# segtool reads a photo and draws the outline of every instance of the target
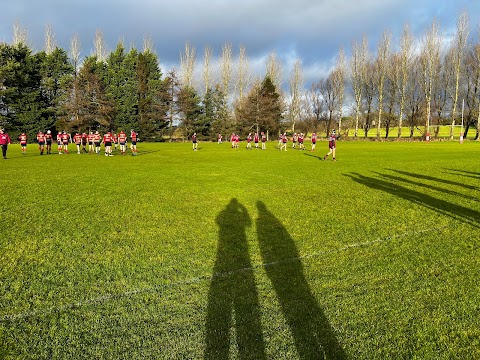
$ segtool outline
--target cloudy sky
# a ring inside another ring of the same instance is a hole
[[[376,47],[378,40],[386,29],[393,34],[393,45],[397,46],[405,22],[409,24],[416,38],[420,39],[435,18],[444,36],[449,37],[455,32],[456,20],[461,11],[465,10],[469,15],[471,34],[476,34],[480,23],[480,0],[235,0],[58,0],[0,0],[0,42],[11,43],[14,23],[18,22],[27,30],[29,43],[36,51],[44,48],[44,36],[46,24],[53,27],[57,45],[69,50],[70,40],[75,33],[81,40],[82,56],[90,55],[93,50],[93,39],[97,28],[102,31],[109,49],[113,49],[120,40],[128,47],[133,46],[141,50],[145,34],[152,39],[163,71],[178,67],[179,57],[187,41],[196,48],[198,68],[201,66],[204,46],[208,45],[213,49],[214,57],[220,57],[223,43],[231,43],[236,54],[240,45],[245,45],[249,59],[251,71],[262,77],[265,72],[265,58],[274,51],[281,61],[285,79],[296,58],[301,60],[306,82],[313,81],[322,77],[331,69],[340,48],[344,48],[348,56],[353,41],[361,41],[362,35],[366,33],[372,52]]]

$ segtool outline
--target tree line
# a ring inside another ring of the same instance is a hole
[[[328,133],[336,128],[342,136],[387,136],[395,127],[397,137],[412,137],[416,129],[425,135],[437,136],[441,125],[450,125],[452,139],[454,127],[463,121],[465,137],[473,127],[478,140],[480,132],[480,36],[470,37],[468,15],[464,12],[458,15],[455,35],[447,42],[435,19],[421,38],[415,39],[407,24],[397,45],[393,45],[392,36],[387,30],[381,36],[375,50],[371,50],[366,36],[359,42],[353,41],[349,56],[341,48],[336,63],[328,73],[306,89],[301,61],[297,59],[287,79],[283,79],[282,64],[274,52],[267,58],[264,77],[256,77],[252,75],[245,47],[241,46],[235,60],[231,44],[225,43],[220,56],[214,63],[212,48],[205,46],[202,64],[197,63],[196,49],[187,42],[180,58],[180,68],[162,73],[151,39],[145,38],[142,52],[132,47],[128,52],[120,41],[112,52],[107,51],[101,31],[97,31],[94,41],[94,54],[82,58],[78,36],[72,38],[69,51],[55,46],[53,30],[47,25],[45,33],[45,48],[35,53],[27,44],[26,31],[15,23],[12,44],[0,43],[0,123],[15,136],[26,131],[31,137],[39,130],[50,129],[54,131],[125,130],[136,129],[144,140],[155,141],[188,137],[195,132],[202,138],[215,138],[218,133],[227,134],[233,132],[244,134],[254,131],[265,131],[276,135],[279,131]]]

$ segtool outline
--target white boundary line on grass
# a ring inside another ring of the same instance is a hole
[[[133,296],[138,294],[156,292],[171,287],[183,286],[198,283],[204,281],[210,281],[216,278],[223,278],[231,275],[286,263],[317,257],[323,255],[328,255],[345,251],[356,248],[364,247],[389,241],[395,239],[413,235],[417,235],[430,232],[435,230],[437,231],[445,229],[448,225],[436,228],[428,228],[423,230],[408,232],[402,234],[390,236],[369,241],[353,243],[333,250],[321,251],[312,253],[297,257],[252,266],[252,267],[238,269],[223,273],[216,273],[212,275],[208,275],[196,277],[183,281],[167,284],[157,285],[150,287],[141,288],[117,294],[109,294],[86,300],[48,308],[44,309],[37,309],[3,316],[0,320],[0,322],[14,322],[19,320],[37,316],[44,316],[56,312],[61,312],[66,310],[78,308],[93,304],[99,304],[111,300]]]

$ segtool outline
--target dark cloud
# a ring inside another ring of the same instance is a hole
[[[141,50],[143,37],[147,35],[152,38],[161,61],[165,64],[176,64],[186,41],[196,47],[200,57],[205,45],[211,45],[216,56],[220,55],[222,45],[227,42],[231,43],[236,52],[241,44],[245,45],[249,56],[255,62],[274,50],[285,64],[292,63],[292,57],[301,59],[307,72],[313,74],[315,69],[327,71],[339,49],[344,48],[348,54],[352,41],[361,41],[362,34],[366,33],[373,51],[383,31],[388,29],[398,39],[405,23],[409,22],[417,37],[421,36],[435,16],[445,31],[454,27],[457,14],[462,10],[469,11],[472,30],[478,25],[480,6],[477,1],[469,0],[422,1],[416,0],[364,0],[360,1],[344,0],[247,0],[241,1],[219,0],[178,0],[169,2],[152,0],[105,0],[101,1],[83,0],[47,0],[41,1],[17,0],[2,4],[0,15],[0,41],[11,42],[13,25],[17,19],[28,31],[30,41],[35,49],[42,49],[44,40],[44,29],[47,24],[53,25],[57,42],[61,47],[68,48],[72,36],[77,33],[82,43],[82,55],[88,55],[92,53],[94,33],[98,29],[102,30],[109,48],[113,49],[121,39],[128,48],[131,44]]]

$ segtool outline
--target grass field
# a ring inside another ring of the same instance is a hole
[[[270,142],[266,151],[229,148],[229,144],[200,143],[200,151],[192,152],[190,144],[139,144],[139,156],[51,155],[39,156],[33,144],[23,157],[17,144],[8,148],[9,159],[1,161],[0,242],[0,358],[71,359],[131,359],[148,358],[171,359],[322,359],[472,359],[480,359],[480,235],[480,142],[401,143],[338,142],[337,161],[320,161],[327,149],[326,142],[319,142],[316,152],[293,150],[278,152]]]

